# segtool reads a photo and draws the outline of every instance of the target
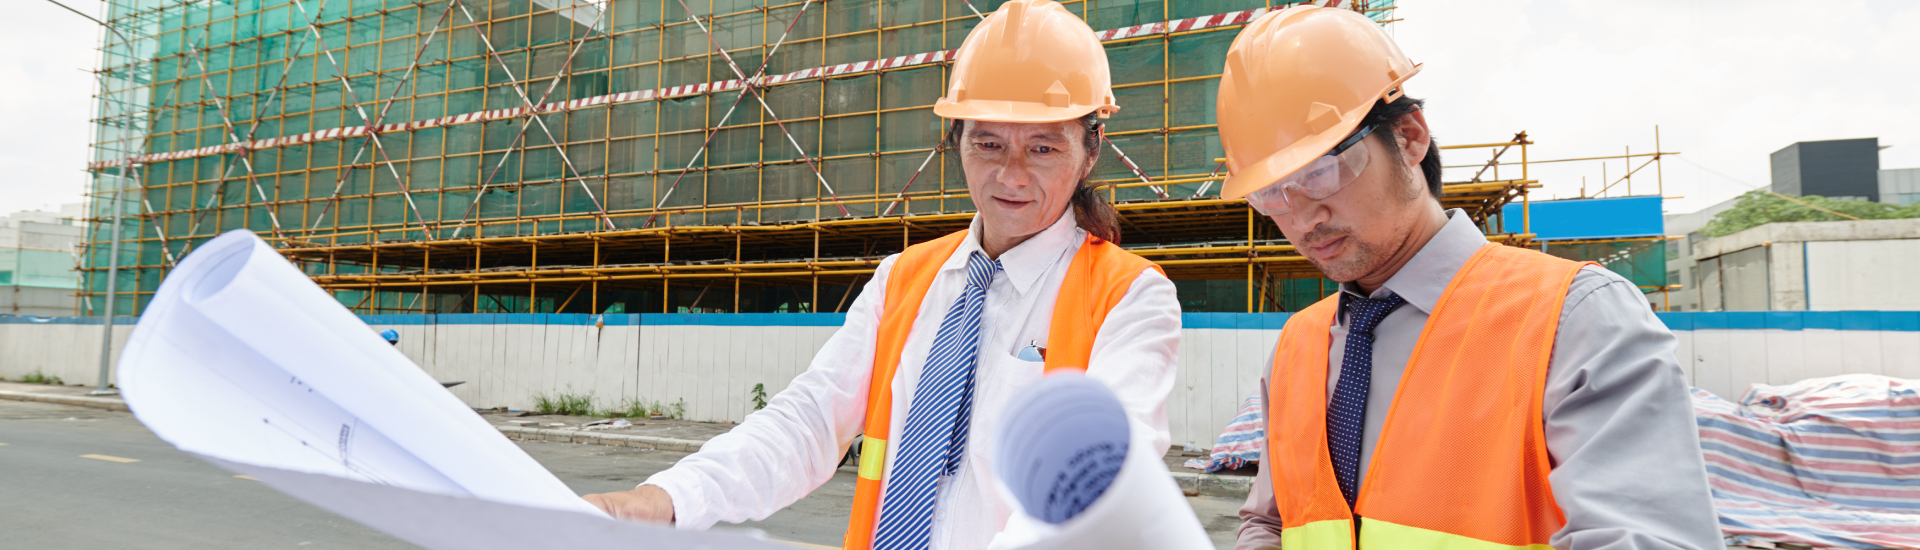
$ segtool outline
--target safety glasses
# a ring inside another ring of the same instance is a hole
[[[1337,193],[1354,181],[1371,161],[1367,147],[1355,147],[1375,129],[1376,125],[1366,125],[1359,128],[1347,138],[1306,166],[1261,189],[1248,194],[1245,198],[1254,209],[1270,217],[1291,214],[1290,191],[1316,201],[1325,199]]]

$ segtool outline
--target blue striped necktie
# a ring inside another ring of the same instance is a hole
[[[895,464],[884,486],[882,506],[873,544],[874,550],[925,550],[928,546],[938,478],[956,473],[967,440],[977,360],[978,336],[988,285],[1001,266],[999,262],[977,250],[968,259],[965,289],[942,321],[910,404],[902,446],[897,449]]]
[[[1358,475],[1371,373],[1374,331],[1383,318],[1406,301],[1393,293],[1382,299],[1368,299],[1342,293],[1341,299],[1348,312],[1348,329],[1341,368],[1335,392],[1327,411],[1327,442],[1337,481],[1350,509],[1355,505],[1359,485]]]

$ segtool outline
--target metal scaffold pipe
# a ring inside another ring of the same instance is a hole
[[[119,256],[122,211],[121,202],[125,184],[116,181],[112,202],[113,214],[111,243],[109,247],[109,262],[106,285],[106,299],[103,310],[99,371],[96,389],[90,394],[99,395],[110,395],[118,392],[110,387],[112,342],[116,300],[114,292],[116,288]],[[55,0],[47,1],[94,22],[120,39],[121,43],[129,49],[136,47],[126,36],[108,24]],[[126,113],[127,121],[123,127],[129,131],[133,128],[133,109],[128,107],[123,109]],[[133,168],[130,156],[121,163],[120,177],[124,178],[127,172]],[[107,79],[101,78],[101,97],[108,97]],[[110,49],[103,51],[103,55],[110,55]]]

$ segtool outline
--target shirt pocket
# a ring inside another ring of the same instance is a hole
[[[1036,382],[1044,375],[1045,365],[1044,361],[1030,361],[1022,359],[1013,354],[991,354],[995,363],[979,371],[992,379],[989,384],[982,387],[991,387],[994,394],[993,399],[1002,402],[1012,399],[1019,391]]]
[[[1024,361],[1005,353],[988,353],[981,357],[982,363],[977,373],[973,412],[970,427],[971,448],[966,452],[974,458],[991,457],[997,440],[1003,413],[1010,402],[1021,391],[1035,383],[1043,376],[1044,362]],[[974,465],[982,467],[992,464],[991,458],[971,461]]]

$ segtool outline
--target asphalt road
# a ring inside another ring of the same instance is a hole
[[[251,480],[239,478],[178,451],[150,433],[128,413],[60,405],[0,400],[0,526],[7,548],[113,549],[322,548],[399,549],[416,547],[285,496]],[[551,442],[519,442],[520,446],[577,492],[584,494],[628,489],[681,458],[686,453]],[[844,468],[832,481],[798,503],[763,521],[742,525],[766,531],[775,540],[838,547],[853,492],[854,473]],[[1230,548],[1239,500],[1195,496],[1189,500],[1220,547]]]

